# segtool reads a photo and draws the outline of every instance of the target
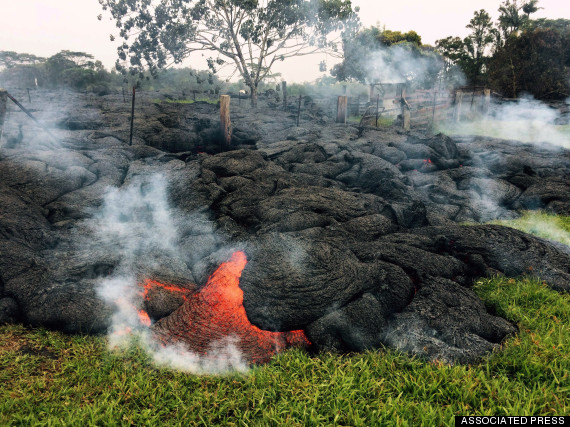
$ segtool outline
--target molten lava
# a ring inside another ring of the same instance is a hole
[[[172,314],[156,323],[153,328],[156,337],[164,344],[184,342],[190,350],[199,354],[206,355],[227,339],[237,339],[235,344],[249,363],[263,363],[268,361],[272,356],[288,347],[306,347],[310,344],[303,331],[279,332],[263,331],[249,322],[243,304],[243,292],[239,286],[239,280],[247,262],[246,253],[239,251],[234,253],[229,261],[224,263],[211,275],[206,284],[200,291],[188,296],[184,304]]]
[[[150,327],[151,325],[151,321],[150,317],[147,312],[141,309],[142,310],[138,310],[138,315],[140,323],[145,326]]]
[[[191,292],[189,289],[173,285],[169,285],[163,284],[155,280],[146,279],[143,284],[138,284],[143,288],[141,294],[145,300],[149,299],[149,294],[151,290],[156,289],[162,289],[167,291],[173,293],[180,295],[185,301],[187,294]]]

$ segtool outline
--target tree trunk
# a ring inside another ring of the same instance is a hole
[[[253,85],[250,86],[251,98],[251,106],[256,109],[257,105],[258,96],[257,91],[257,86]]]

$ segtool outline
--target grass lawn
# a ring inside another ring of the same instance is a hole
[[[327,354],[312,356],[297,350],[278,355],[269,365],[253,368],[247,373],[218,376],[200,376],[153,366],[149,357],[136,344],[127,350],[108,352],[106,338],[64,334],[43,329],[29,329],[22,326],[0,326],[0,425],[206,425],[228,425],[232,426],[271,425],[301,426],[312,425],[453,425],[453,415],[563,415],[570,413],[570,295],[554,292],[538,279],[529,277],[517,279],[497,277],[477,281],[474,289],[488,305],[494,307],[498,314],[517,323],[521,332],[506,341],[499,352],[493,353],[476,364],[453,366],[427,362],[388,350],[340,356]],[[570,232],[570,218],[562,218],[563,227]]]

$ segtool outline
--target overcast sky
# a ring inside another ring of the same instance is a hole
[[[105,13],[103,21],[99,21],[96,16],[103,12],[97,0],[2,0],[3,5],[0,14],[0,50],[8,50],[48,57],[62,50],[80,51],[90,53],[103,62],[109,70],[116,60],[116,49],[109,39],[109,33],[116,33],[116,28]],[[414,30],[421,36],[424,43],[434,44],[435,40],[451,35],[465,37],[469,31],[465,28],[472,16],[475,10],[486,9],[495,20],[498,15],[497,10],[502,0],[404,0],[400,1],[364,0],[353,0],[353,5],[360,7],[361,22],[366,26],[380,24],[388,29],[402,31]],[[291,81],[310,81],[319,76],[317,63],[325,59],[329,68],[335,61],[321,54],[313,57],[287,61],[280,64],[276,71],[281,72],[284,80]],[[563,18],[570,19],[570,0],[540,0],[538,5],[544,8],[537,12],[533,17]],[[188,65],[202,63],[199,53]],[[194,69],[205,67],[195,65]]]

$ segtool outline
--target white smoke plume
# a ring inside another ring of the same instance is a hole
[[[555,150],[561,148],[570,149],[570,127],[568,123],[568,119],[563,117],[559,109],[552,107],[529,96],[525,96],[513,102],[496,103],[492,105],[488,114],[476,117],[472,120],[468,120],[455,124],[446,124],[442,130],[448,133],[459,135],[478,135],[535,144],[543,148],[550,148]]]
[[[247,365],[237,347],[234,338],[230,337],[214,344],[207,357],[195,354],[187,350],[181,345],[164,347],[153,341],[147,327],[143,325],[139,319],[139,311],[143,304],[141,291],[137,283],[140,277],[141,269],[148,271],[161,267],[162,263],[180,259],[179,255],[183,249],[178,246],[178,230],[177,223],[181,218],[174,218],[175,212],[169,205],[167,180],[164,175],[156,174],[145,177],[135,177],[125,189],[110,188],[105,197],[101,209],[90,222],[96,244],[102,245],[107,252],[120,260],[118,266],[110,277],[100,279],[98,295],[109,304],[115,307],[109,332],[109,344],[111,348],[122,348],[130,345],[133,335],[141,338],[140,342],[158,364],[194,373],[204,374],[221,373],[247,370]],[[207,222],[206,218],[201,218],[202,225]],[[184,218],[186,222],[193,218]]]
[[[404,83],[412,80],[419,81],[427,77],[432,70],[434,58],[427,56],[415,55],[407,46],[396,45],[388,49],[373,50],[369,52],[366,60],[364,66],[369,83],[383,83],[387,84]]]

